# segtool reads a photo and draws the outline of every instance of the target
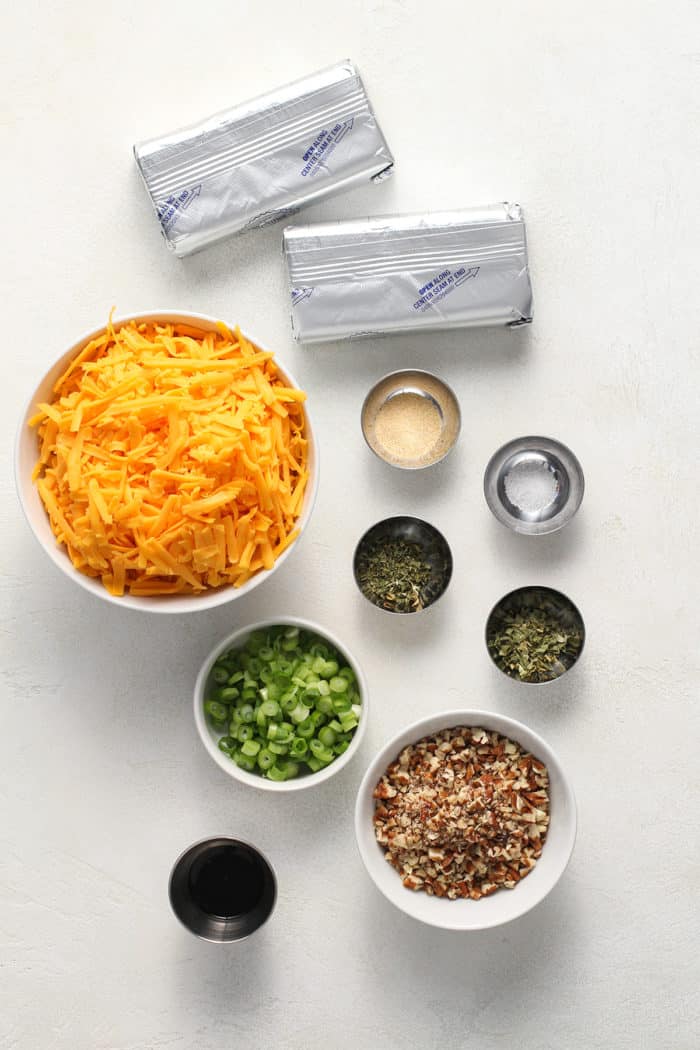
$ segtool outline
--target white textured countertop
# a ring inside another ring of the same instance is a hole
[[[0,1050],[213,1050],[228,1046],[296,1050],[551,1050],[694,1050],[698,1045],[698,751],[697,422],[699,15],[697,4],[549,2],[427,5],[401,0],[352,4],[101,3],[28,1],[4,12],[2,82],[4,373],[2,388],[2,698],[0,736]],[[42,553],[20,515],[11,480],[11,446],[19,412],[37,377],[79,334],[103,321],[113,303],[120,313],[169,305],[214,314],[239,324],[280,355],[307,389],[322,448],[322,482],[315,514],[303,542],[274,578],[234,605],[191,617],[148,617],[100,603],[64,578]],[[131,143],[213,112],[347,56],[357,61],[396,159],[395,179],[309,210],[308,219],[448,208],[512,198],[523,203],[528,223],[536,317],[531,329],[419,336],[309,350],[292,346],[278,225],[178,261],[164,248],[131,154]],[[424,714],[459,705],[492,708],[526,721],[558,750],[578,795],[580,829],[570,868],[545,903],[509,926],[463,937],[423,928],[393,909],[369,883],[356,851],[351,820],[355,791],[370,756],[398,727]],[[194,732],[190,692],[199,663],[218,638],[244,622],[277,613],[310,616],[339,634],[362,661],[372,689],[371,725],[359,756],[331,783],[293,797],[259,795],[232,782],[210,761]],[[170,865],[185,845],[210,833],[233,834],[260,844],[278,870],[280,897],[274,917],[254,940],[230,948],[198,942],[176,923],[165,896]],[[394,473],[367,452],[358,426],[362,398],[379,375],[404,365],[433,368],[454,386],[464,412],[460,445],[441,466],[421,474]],[[588,487],[578,518],[560,534],[531,540],[511,534],[491,518],[481,492],[484,463],[502,442],[531,431],[567,442],[582,461]],[[455,577],[443,600],[422,618],[392,618],[370,608],[355,591],[350,560],[357,538],[373,520],[402,511],[424,516],[443,529],[455,553]],[[486,615],[497,597],[531,581],[559,587],[581,607],[589,635],[578,669],[541,692],[507,680],[491,666],[482,640]]]

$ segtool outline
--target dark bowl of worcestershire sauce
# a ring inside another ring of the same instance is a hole
[[[244,939],[264,924],[274,909],[277,889],[274,871],[265,857],[250,844],[235,839],[219,837],[204,840],[188,848],[177,860],[171,874],[169,886],[170,903],[177,917],[187,929],[201,938],[215,942],[228,942]]]

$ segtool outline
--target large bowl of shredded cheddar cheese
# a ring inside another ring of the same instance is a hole
[[[15,461],[18,493],[31,528],[56,565],[93,594],[128,607],[149,611],[181,613],[219,605],[251,590],[284,561],[310,519],[318,483],[318,457],[304,395],[290,374],[242,333],[210,317],[192,313],[160,311],[115,320],[83,337],[47,372],[32,396],[20,424]]]

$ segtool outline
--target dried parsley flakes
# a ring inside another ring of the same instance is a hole
[[[431,565],[425,559],[420,545],[399,538],[378,540],[368,545],[358,558],[357,575],[359,585],[366,597],[376,605],[389,611],[403,613],[417,611],[423,608],[426,603],[424,589],[432,575]]]
[[[498,667],[510,676],[526,682],[543,682],[553,680],[566,671],[577,659],[583,642],[583,634],[578,626],[566,624],[547,609],[533,607],[517,609],[507,608],[499,609],[492,619],[487,643],[493,658]]]

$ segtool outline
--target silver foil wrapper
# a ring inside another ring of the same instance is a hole
[[[389,217],[286,227],[283,239],[292,299],[292,326],[296,340],[309,343],[424,329],[444,329],[471,326],[499,325],[518,326],[532,321],[532,294],[528,265],[525,224],[519,204],[502,203],[481,208],[432,214]]]
[[[366,181],[379,179],[390,173],[394,160],[378,125],[360,77],[354,65],[348,60],[182,130],[135,145],[134,154],[169,248],[178,256],[186,256],[230,235],[286,217],[303,206]]]

